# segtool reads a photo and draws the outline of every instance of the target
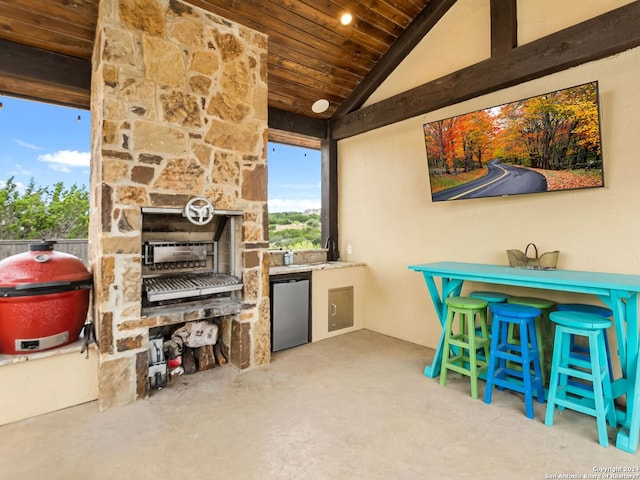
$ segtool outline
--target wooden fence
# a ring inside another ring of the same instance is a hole
[[[71,254],[80,258],[87,266],[88,262],[88,239],[59,239],[55,241],[54,250]],[[36,239],[30,240],[0,240],[0,260],[10,256],[28,251],[30,244],[37,243],[40,241]]]

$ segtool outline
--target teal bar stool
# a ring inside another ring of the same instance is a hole
[[[478,350],[483,349],[484,359],[489,358],[489,341],[486,320],[486,313],[487,301],[468,297],[449,297],[445,299],[448,311],[444,327],[445,331],[443,349],[443,356],[440,377],[440,385],[446,385],[447,370],[451,370],[470,377],[472,398],[478,399],[478,376],[487,370],[487,362],[478,356]],[[480,330],[477,334],[476,325]],[[456,317],[458,321],[456,329]]]
[[[535,391],[538,402],[544,403],[544,396],[535,323],[535,319],[541,315],[540,309],[523,305],[505,303],[490,305],[493,316],[493,320],[489,361],[484,402],[490,404],[492,400],[493,387],[506,388],[524,394],[526,416],[534,419],[533,396]],[[520,341],[514,341],[510,338],[509,331],[512,325],[518,326],[520,334]]]
[[[506,302],[510,295],[504,293],[489,291],[474,291],[469,293],[469,297],[481,299],[486,301],[490,305],[496,303],[502,303]],[[490,308],[487,313],[487,326],[489,327],[491,323],[490,320]]]
[[[588,304],[574,303],[567,303],[563,304],[557,304],[555,308],[559,311],[569,311],[587,313],[610,319],[613,317],[613,312],[610,308]],[[589,347],[584,345],[577,344],[575,341],[575,336],[572,336],[570,350],[574,356],[582,356],[586,359],[588,359],[589,351]],[[611,381],[613,381],[613,372],[610,354],[608,360],[609,373]],[[609,347],[608,336],[605,331],[604,339],[607,352],[610,351]],[[576,385],[585,386],[585,384],[581,382],[574,382]]]
[[[481,299],[486,301],[490,305],[496,303],[502,303],[506,302],[510,295],[499,292],[487,291],[474,291],[469,293],[469,297]],[[490,310],[491,309],[487,308],[487,327],[489,334],[489,340],[491,337],[491,317]],[[478,355],[482,355],[481,351]]]
[[[611,321],[601,316],[582,312],[560,311],[550,313],[550,319],[555,323],[556,328],[548,402],[545,419],[545,424],[549,426],[553,425],[555,408],[567,408],[596,417],[599,442],[601,446],[608,446],[607,421],[611,427],[616,427],[616,415],[608,364],[609,353],[605,343],[606,330],[611,326]],[[589,347],[589,357],[586,361],[571,354],[571,336],[587,337]],[[586,389],[569,383],[570,377],[591,383],[592,388]]]
[[[512,296],[507,299],[507,303],[527,306],[539,309],[541,313],[535,320],[535,326],[537,338],[539,345],[539,359],[541,367],[543,384],[547,385],[548,374],[550,370],[550,358],[553,346],[553,337],[548,316],[555,303],[549,300],[535,297],[522,297]],[[513,328],[510,331],[510,336],[515,340],[515,334]]]
[[[486,301],[490,304],[497,303],[502,303],[506,302],[510,295],[504,293],[488,291],[474,291],[469,293],[469,297],[482,299]]]

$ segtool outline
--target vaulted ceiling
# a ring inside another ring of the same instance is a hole
[[[359,106],[403,56],[446,11],[456,0],[184,0],[191,4],[233,21],[267,34],[269,38],[268,73],[269,106],[273,109],[319,119],[328,119],[341,109],[347,111]],[[0,4],[0,40],[11,42],[2,44],[2,50],[16,46],[16,54],[24,59],[24,68],[38,68],[30,64],[44,61],[45,56],[28,58],[34,51],[20,47],[29,47],[64,56],[61,65],[68,70],[88,73],[93,49],[99,0],[2,0]],[[61,99],[49,75],[43,75],[40,84],[25,82],[19,85],[6,78],[0,81],[0,91],[87,107],[89,103],[87,91],[82,92],[82,85],[88,85],[89,79],[75,78],[77,92],[69,91]],[[329,100],[328,110],[315,114],[310,107],[318,99]],[[343,13],[350,13],[354,18],[346,27],[339,22]]]
[[[269,36],[268,74],[270,140],[280,132],[298,134],[305,138],[338,140],[484,94],[623,51],[640,45],[640,0],[635,1],[582,23],[522,45],[518,45],[516,0],[489,0],[491,15],[491,57],[375,104],[361,108],[366,100],[452,6],[457,0],[163,0],[169,2],[183,1],[265,33]],[[88,108],[90,100],[91,59],[99,0],[0,0],[0,93]],[[310,106],[321,97],[329,101],[329,108],[323,113],[313,113]],[[350,26],[342,26],[338,20],[345,11],[354,15]]]

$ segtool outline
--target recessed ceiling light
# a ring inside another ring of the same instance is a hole
[[[312,107],[312,111],[315,113],[322,113],[326,111],[329,107],[329,101],[325,99],[320,99],[313,103]]]
[[[352,22],[353,18],[351,14],[349,13],[344,13],[341,17],[341,19],[340,20],[342,25],[348,25]]]

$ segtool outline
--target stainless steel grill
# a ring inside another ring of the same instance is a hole
[[[143,217],[142,272],[143,312],[158,307],[166,307],[173,304],[198,303],[205,305],[210,304],[214,298],[217,303],[226,299],[236,303],[234,292],[241,290],[243,286],[240,278],[235,275],[235,267],[238,263],[238,249],[235,245],[235,220],[242,212],[228,211],[221,215],[217,215],[211,225],[195,226],[170,210],[164,208],[162,211],[143,209],[143,213],[152,213]]]
[[[208,295],[240,290],[242,285],[237,277],[225,274],[217,273],[183,273],[185,274],[156,277],[151,277],[144,280],[143,284],[149,301],[153,302],[167,300],[189,297]]]
[[[183,242],[185,243],[168,242],[147,242],[144,246],[144,263],[149,266],[151,270],[206,267],[207,253],[207,244],[203,243]]]
[[[143,265],[151,272],[165,271],[169,270],[174,272],[159,275],[143,276],[143,288],[148,302],[157,302],[224,293],[240,290],[243,286],[239,278],[229,274],[206,270],[216,263],[211,257],[215,257],[216,251],[214,242],[146,242],[143,247]]]

